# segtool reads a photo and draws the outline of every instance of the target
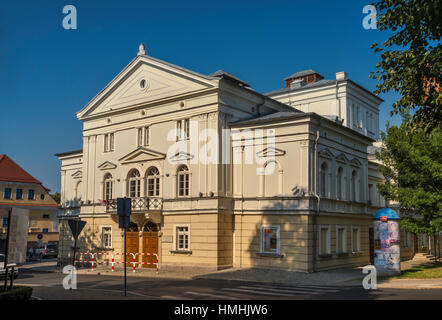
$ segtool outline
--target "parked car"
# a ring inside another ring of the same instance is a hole
[[[51,258],[49,257],[56,258],[58,255],[58,245],[53,243],[49,243],[38,245],[30,249],[29,252],[30,256],[36,258]]]
[[[4,278],[6,273],[5,264],[5,256],[4,254],[0,254],[0,278]],[[14,267],[14,278],[17,278],[18,276],[18,267]],[[10,277],[10,273],[11,275],[12,270],[9,270],[9,275]]]

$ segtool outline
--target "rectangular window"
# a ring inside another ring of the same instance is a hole
[[[33,189],[29,189],[28,192],[28,200],[34,200],[35,198],[35,191]]]
[[[336,233],[336,253],[345,253],[347,252],[346,241],[346,227],[344,226],[337,226]]]
[[[104,137],[104,152],[108,152],[109,151],[108,146],[109,136],[106,134]]]
[[[137,141],[138,146],[142,146],[143,142],[142,139],[143,141],[143,130],[142,128],[138,128],[138,138],[137,136],[138,141],[138,143]]]
[[[177,140],[184,140],[189,138],[190,124],[189,119],[185,119],[181,120],[178,120],[177,123]]]
[[[12,189],[10,188],[4,188],[4,199],[11,199],[12,193]]]
[[[2,222],[2,226],[5,227],[8,225],[8,218],[4,217],[3,216]]]
[[[368,187],[368,203],[369,205],[373,205],[373,184],[369,184]]]
[[[45,233],[49,232],[48,228],[44,228],[43,227],[42,232]]]
[[[189,227],[185,226],[179,226],[177,227],[176,228],[176,250],[188,251],[189,249]]]
[[[352,227],[352,252],[360,252],[360,228],[358,227]]]
[[[109,144],[110,142],[109,149],[110,151],[114,151],[114,133],[111,133],[110,136],[109,141],[110,139]]]
[[[102,248],[112,248],[112,228],[110,227],[102,227],[101,232],[101,244]]]
[[[322,226],[320,227],[319,238],[319,253],[322,255],[327,255],[331,253],[330,246],[330,227],[328,226]]]
[[[16,199],[23,199],[23,189],[18,188],[17,190],[16,188]]]
[[[149,133],[150,129],[149,126],[145,126],[147,127],[144,127],[144,145],[147,146],[149,145],[149,137],[150,131]]]
[[[43,219],[50,219],[50,215],[48,214],[43,214]]]
[[[106,134],[104,137],[104,152],[109,152],[114,151],[114,133],[109,133],[111,134]]]
[[[262,226],[261,229],[261,252],[264,253],[268,253],[279,254],[280,252],[280,226]]]

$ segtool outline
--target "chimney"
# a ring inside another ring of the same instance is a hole
[[[336,80],[347,80],[348,78],[348,74],[346,72],[342,71],[341,72],[337,72],[336,75]]]
[[[303,85],[313,83],[321,80],[325,78],[322,75],[311,69],[308,70],[306,70],[297,72],[290,76],[284,79],[285,81],[285,87],[288,88],[292,88],[291,84],[296,81],[300,80],[302,81],[294,85],[296,87],[302,87]]]

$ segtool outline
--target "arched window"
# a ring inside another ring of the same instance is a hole
[[[106,174],[104,181],[104,199],[106,200],[113,199],[113,185],[112,176],[109,172],[108,174]]]
[[[156,167],[152,167],[148,169],[147,174],[147,195],[150,197],[158,197],[160,194],[160,173],[159,171]]]
[[[344,171],[342,167],[339,167],[337,173],[337,194],[336,198],[342,200],[343,198],[343,187],[342,189],[343,183],[343,179]]]
[[[351,178],[351,201],[357,201],[357,174],[356,170],[353,170]]]
[[[327,182],[327,165],[324,161],[324,163],[322,163],[320,171],[320,194],[322,197],[326,197],[327,195],[326,180]]]
[[[184,165],[178,168],[178,196],[188,196],[189,194],[190,176],[188,166]]]
[[[140,197],[140,174],[138,170],[134,169],[129,173],[129,197],[133,198]]]

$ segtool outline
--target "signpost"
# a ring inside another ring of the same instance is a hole
[[[126,233],[127,229],[130,225],[131,205],[131,200],[132,199],[124,197],[126,198],[117,198],[117,212],[119,220],[119,227],[123,229],[124,231],[124,267],[124,296],[128,295],[127,294],[127,284],[126,261]]]
[[[77,240],[78,236],[81,232],[86,224],[86,221],[76,220],[78,219],[74,220],[68,220],[68,224],[74,238],[74,242],[73,255],[72,265],[75,267],[75,260],[77,244]]]

